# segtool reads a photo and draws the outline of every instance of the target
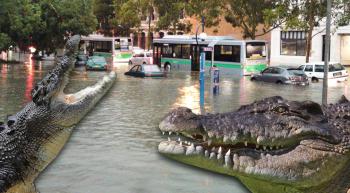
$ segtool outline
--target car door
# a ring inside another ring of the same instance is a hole
[[[271,80],[272,78],[272,76],[271,78],[273,69],[274,68],[270,67],[266,69],[262,72],[260,79],[262,81],[269,82],[273,81]]]
[[[323,79],[324,77],[324,65],[316,64],[314,66],[314,74],[313,76],[319,79]]]

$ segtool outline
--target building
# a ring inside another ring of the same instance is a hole
[[[279,28],[273,30],[271,34],[271,45],[270,64],[273,65],[299,66],[301,64],[305,63],[306,59],[306,32],[302,31],[294,30],[283,30]],[[330,61],[339,62],[344,65],[350,65],[350,25],[339,27],[338,28],[332,27],[331,32],[330,57]],[[325,27],[325,23],[324,23],[314,29],[311,47],[310,58],[310,62],[320,61],[324,61],[325,53],[325,38],[326,32]]]
[[[180,21],[191,24],[192,27],[189,33],[182,31],[176,30],[176,34],[171,30],[166,30],[154,31],[152,29],[156,29],[156,24],[158,20],[158,15],[155,11],[151,18],[151,22],[149,19],[151,17],[145,17],[141,22],[141,26],[136,29],[132,29],[137,32],[131,34],[132,41],[134,46],[139,47],[144,49],[151,43],[154,38],[160,38],[165,35],[182,35],[184,34],[195,35],[197,26],[200,25],[200,21],[193,17],[188,17],[184,16],[180,17]],[[242,29],[237,27],[232,27],[232,25],[225,21],[224,17],[221,17],[220,22],[218,26],[209,28],[205,28],[205,33],[209,35],[226,36],[231,36],[236,39],[243,39]],[[260,36],[255,39],[261,40],[265,40],[269,42],[270,38],[270,33]],[[262,25],[257,34],[262,33]],[[153,31],[150,34],[148,33],[149,27]],[[150,36],[148,39],[148,34]]]

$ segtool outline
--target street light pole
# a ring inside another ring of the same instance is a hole
[[[325,48],[325,56],[324,75],[323,82],[322,99],[322,103],[323,105],[327,105],[328,89],[328,74],[329,70],[328,68],[329,64],[330,52],[330,37],[331,19],[331,0],[327,0],[327,14],[326,29]]]

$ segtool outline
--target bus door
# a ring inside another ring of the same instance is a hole
[[[197,46],[198,45],[191,45],[191,53],[190,51],[191,59],[191,71],[199,71],[199,67],[200,57],[199,52]]]

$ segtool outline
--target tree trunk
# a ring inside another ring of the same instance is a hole
[[[310,59],[311,53],[312,42],[312,38],[315,21],[315,10],[313,5],[316,3],[312,0],[306,2],[310,5],[309,8],[310,8],[308,18],[307,16],[308,24],[307,36],[306,45],[306,63],[308,63]]]
[[[151,25],[152,13],[150,8],[149,12],[149,16],[148,27],[148,36],[147,39],[148,37],[147,49],[150,50],[151,40]]]
[[[312,39],[313,26],[310,26],[310,27],[307,33],[306,48],[306,63],[308,63],[311,55]]]

